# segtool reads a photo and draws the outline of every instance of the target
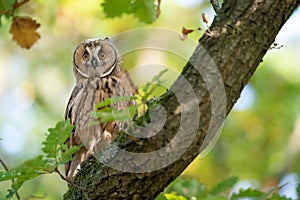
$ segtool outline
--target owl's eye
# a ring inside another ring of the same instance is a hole
[[[99,55],[99,57],[101,60],[105,59],[106,55],[105,53],[101,52]]]
[[[82,59],[86,61],[89,60],[89,54],[88,53],[84,53],[82,56]]]

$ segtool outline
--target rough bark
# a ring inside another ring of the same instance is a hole
[[[199,41],[199,45],[183,70],[182,74],[193,88],[196,94],[198,103],[197,108],[200,112],[198,130],[195,136],[187,135],[180,135],[180,141],[191,140],[191,144],[181,156],[176,161],[161,169],[144,173],[132,173],[120,171],[110,168],[92,159],[85,163],[75,182],[88,190],[84,192],[72,186],[66,194],[63,199],[153,199],[191,163],[199,153],[200,148],[208,131],[215,132],[222,123],[225,116],[221,112],[212,111],[212,104],[217,107],[226,104],[225,115],[227,115],[240,95],[241,91],[248,82],[271,45],[280,29],[299,4],[300,0],[224,0],[221,10],[211,26],[211,31],[209,35],[205,34]],[[185,123],[193,123],[193,119],[186,118],[182,119],[176,110],[180,104],[171,90],[158,99],[158,103],[166,109],[167,115],[167,120],[163,129],[155,136],[148,139],[128,140],[121,142],[122,148],[134,152],[150,152],[158,149],[168,144],[176,135],[180,120]],[[217,72],[206,67],[213,64],[207,58],[206,52],[210,55],[217,67],[222,79],[212,80],[214,87],[209,89],[206,81],[213,77]],[[139,170],[139,166],[148,167],[161,160],[152,160],[146,158],[132,163]],[[225,97],[220,92],[220,98],[218,102],[213,102],[212,96],[219,95],[217,85],[223,80],[225,91]],[[170,152],[180,152],[181,143],[170,146]],[[198,69],[206,69],[205,75],[199,73]],[[157,155],[165,159],[169,159],[168,155]],[[181,82],[177,80],[172,87]],[[216,117],[214,121],[210,121],[212,117]],[[119,160],[126,159],[120,156]],[[195,109],[192,105],[189,109]],[[207,52],[203,51],[203,47]]]

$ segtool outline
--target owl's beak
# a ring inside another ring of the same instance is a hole
[[[92,66],[95,68],[98,66],[98,62],[96,58],[93,57],[91,61]]]

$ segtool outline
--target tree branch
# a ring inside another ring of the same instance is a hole
[[[13,6],[13,10],[15,10],[24,4],[30,1],[31,0],[24,0],[20,2],[16,1],[15,2]]]
[[[221,7],[218,1],[219,0],[210,0],[211,3],[213,8],[217,15],[218,13],[219,15],[219,13],[221,9]]]
[[[272,43],[280,29],[299,4],[299,1],[283,0],[267,0],[263,1],[249,0],[226,0],[222,8],[211,26],[211,36],[205,35],[199,40],[199,44],[182,73],[182,77],[178,78],[168,92],[162,96],[157,103],[166,109],[167,119],[163,129],[156,135],[148,139],[140,139],[133,141],[128,139],[118,144],[121,148],[131,152],[157,152],[162,148],[167,147],[169,151],[165,154],[157,153],[156,160],[146,156],[131,160],[127,157],[122,155],[114,143],[103,152],[105,159],[99,158],[104,162],[108,163],[113,160],[122,169],[122,165],[131,165],[137,172],[146,171],[145,173],[131,173],[121,170],[117,170],[104,165],[93,158],[83,165],[82,169],[75,180],[76,184],[89,188],[89,192],[83,195],[80,190],[73,187],[65,194],[64,199],[153,199],[191,163],[197,156],[205,138],[211,138],[223,122],[225,116],[217,109],[212,111],[213,107],[222,109],[225,103],[225,115],[229,112],[239,97],[242,90],[253,74]],[[200,111],[197,134],[193,135],[188,134],[191,126],[187,126],[182,135],[177,134],[179,124],[192,124],[196,121],[193,117],[185,118],[181,116],[192,113],[196,108]],[[190,96],[188,88],[181,85],[183,76],[194,90],[197,100],[197,104],[194,103],[192,98],[187,98],[185,104],[179,104],[177,97],[172,93],[172,89],[179,87],[183,96]],[[181,152],[180,157],[163,168],[151,170],[162,163],[173,159],[173,155]],[[225,90],[225,97],[223,97],[219,86],[221,80]],[[190,143],[189,147],[182,153],[183,143]],[[169,143],[179,136],[179,142]],[[221,95],[217,102],[212,97]],[[218,70],[209,67],[215,63]],[[216,74],[220,74],[222,79],[216,78]],[[213,59],[214,63],[209,60],[208,55]],[[202,75],[201,70],[206,70]],[[181,109],[181,114],[177,111]]]

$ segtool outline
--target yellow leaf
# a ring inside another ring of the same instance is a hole
[[[13,22],[11,27],[10,32],[13,36],[13,40],[15,40],[19,46],[29,49],[40,37],[39,33],[36,32],[36,31],[40,26],[40,24],[38,23],[30,17],[13,17]]]

